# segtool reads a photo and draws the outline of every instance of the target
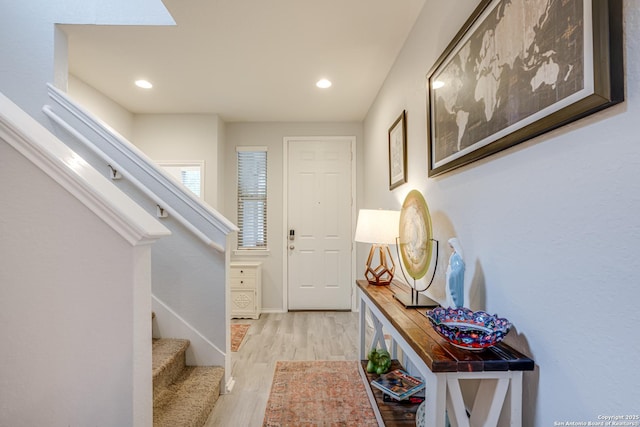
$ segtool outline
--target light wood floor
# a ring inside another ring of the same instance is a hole
[[[232,323],[246,323],[251,325],[239,351],[232,353],[232,376],[237,380],[231,393],[220,397],[204,427],[257,427],[262,426],[266,404],[269,396],[276,360],[358,360],[358,313],[344,312],[291,312],[282,314],[262,314],[259,320],[243,319],[233,319]]]

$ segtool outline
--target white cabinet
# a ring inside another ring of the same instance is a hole
[[[261,311],[261,263],[255,262],[231,262],[230,267],[231,318],[247,318],[258,319]]]

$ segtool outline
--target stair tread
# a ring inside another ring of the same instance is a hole
[[[190,344],[189,340],[181,339],[161,338],[163,339],[154,339],[152,349],[152,368],[154,376],[171,360],[182,352],[186,351]]]
[[[220,384],[225,370],[221,367],[197,366],[187,366],[178,378],[171,384],[164,388],[155,396],[153,413],[154,419],[154,427],[176,426],[187,427],[199,427],[205,423],[220,393]]]
[[[154,339],[152,350],[152,370],[153,390],[154,396],[167,386],[176,380],[186,365],[186,351],[190,343],[188,340],[180,339]]]

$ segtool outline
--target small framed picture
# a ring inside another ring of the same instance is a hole
[[[389,189],[392,190],[407,181],[407,164],[406,141],[406,112],[404,109],[401,114],[389,129],[388,133],[389,153]]]

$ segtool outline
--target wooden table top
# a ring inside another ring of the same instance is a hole
[[[361,291],[372,300],[375,305],[386,317],[417,354],[426,364],[432,372],[468,372],[491,371],[525,371],[534,369],[534,361],[504,343],[500,343],[494,346],[481,351],[473,351],[457,348],[440,336],[432,327],[426,315],[427,308],[405,308],[399,301],[394,298],[394,293],[410,293],[410,287],[395,281],[389,286],[382,286],[370,285],[367,280],[357,280],[357,284]]]

